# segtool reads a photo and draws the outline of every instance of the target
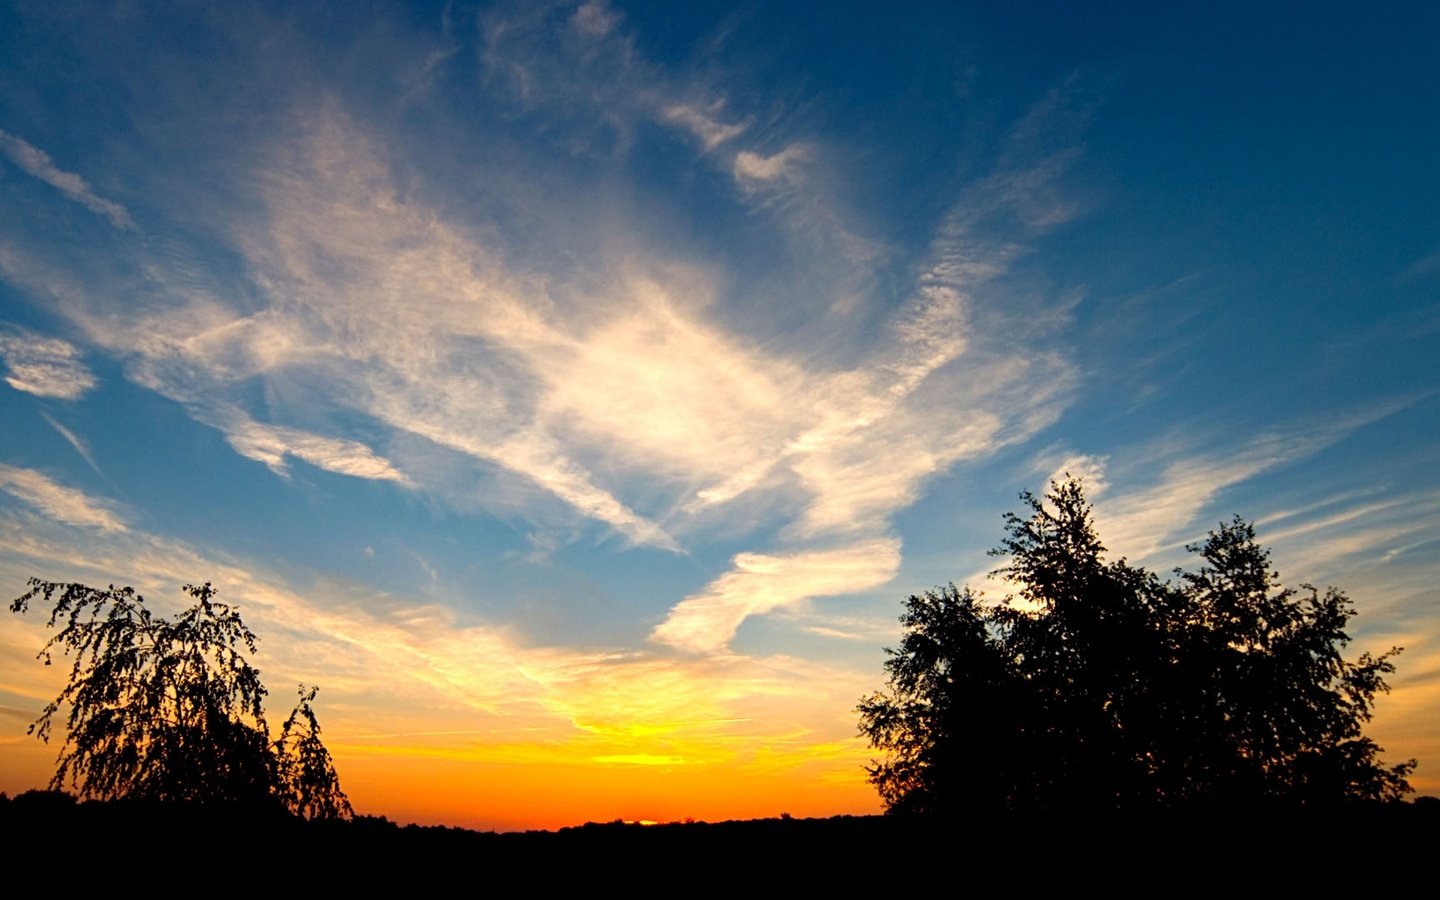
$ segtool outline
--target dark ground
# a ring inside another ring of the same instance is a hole
[[[831,887],[845,894],[1020,893],[1046,886],[1067,891],[1100,887],[1188,894],[1195,885],[1254,893],[1347,885],[1378,887],[1428,876],[1440,854],[1440,799],[1315,810],[1274,808],[1094,817],[994,818],[942,822],[879,816],[638,825],[593,823],[552,832],[492,833],[442,827],[399,826],[381,817],[358,816],[349,822],[306,822],[286,815],[218,807],[79,802],[65,794],[34,791],[0,801],[0,847],[11,879],[40,876],[48,886],[207,885],[200,892],[234,896],[312,884],[410,891],[425,885],[510,896],[564,889],[641,894],[768,894],[783,887]]]

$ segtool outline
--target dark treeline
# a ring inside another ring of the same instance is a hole
[[[947,877],[959,877],[967,864],[1027,885],[1103,879],[1117,883],[1147,883],[1156,878],[1217,881],[1243,876],[1248,887],[1374,875],[1374,866],[1406,867],[1428,857],[1440,832],[1440,800],[1428,797],[1405,803],[1361,803],[1320,814],[1280,808],[1092,816],[1004,816],[938,823],[917,817],[872,816],[660,824],[594,823],[548,832],[493,833],[440,826],[398,825],[384,818],[316,819],[223,804],[181,804],[140,801],[82,801],[58,791],[30,791],[11,799],[0,793],[0,834],[5,835],[7,858],[22,865],[51,859],[61,851],[75,860],[67,879],[127,882],[142,878],[198,876],[208,879],[306,877],[329,883],[369,883],[372,878],[406,877],[424,881],[460,872],[487,879],[525,877],[534,885],[600,883],[641,888],[651,876],[685,872],[715,886],[756,889],[766,881],[858,883],[913,877],[935,865],[953,869]]]

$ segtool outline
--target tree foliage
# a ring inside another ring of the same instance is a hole
[[[274,753],[278,774],[276,789],[285,805],[291,812],[308,819],[326,819],[349,818],[354,814],[348,799],[341,789],[330,755],[320,739],[320,726],[311,705],[319,688],[300,685],[300,700],[283,725],[279,739],[275,742]]]
[[[1202,559],[1199,568],[1167,581],[1124,561],[1107,562],[1079,481],[1067,479],[1042,499],[1024,492],[1027,515],[1007,514],[1004,540],[993,553],[1007,560],[997,571],[1015,590],[997,605],[952,585],[907,599],[900,649],[887,651],[888,688],[860,701],[860,731],[887,757],[872,764],[869,777],[892,812],[951,814],[978,809],[1030,812],[1118,810],[1218,804],[1324,804],[1350,800],[1392,800],[1410,790],[1406,779],[1415,761],[1387,767],[1379,763],[1380,748],[1361,733],[1398,649],[1348,662],[1342,655],[1352,603],[1340,591],[1283,588],[1251,526],[1237,517],[1188,549]]]
[[[67,683],[29,730],[47,742],[63,709],[65,737],[50,786],[56,790],[70,786],[91,799],[245,804],[254,807],[279,806],[309,818],[349,817],[353,811],[339,783],[312,707],[317,689],[301,686],[299,702],[273,741],[266,722],[263,701],[267,692],[246,654],[256,652],[256,638],[233,607],[218,600],[210,583],[183,588],[195,603],[172,619],[154,615],[131,587],[99,589],[31,578],[28,591],[12,602],[11,612],[24,613],[33,601],[50,608],[47,626],[54,632],[37,656],[50,666],[57,651],[73,659]]]

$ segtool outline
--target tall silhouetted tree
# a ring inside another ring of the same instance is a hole
[[[104,589],[30,579],[30,590],[12,602],[12,612],[24,613],[33,600],[50,607],[48,626],[55,631],[38,656],[49,666],[56,649],[73,658],[68,682],[29,730],[48,742],[57,717],[65,707],[65,738],[50,787],[58,790],[70,786],[89,798],[241,804],[252,808],[279,807],[310,818],[349,817],[351,809],[323,743],[311,704],[317,691],[301,687],[300,701],[283,726],[278,740],[271,740],[262,707],[266,689],[245,654],[256,652],[256,639],[234,608],[217,600],[211,584],[184,587],[195,603],[172,620],[153,615],[132,587]]]
[[[993,553],[1008,560],[997,571],[1015,590],[997,605],[951,586],[907,599],[902,644],[887,660],[888,689],[860,701],[861,732],[886,755],[868,770],[889,811],[945,814],[978,809],[1024,812],[1120,810],[1212,804],[1301,803],[1396,799],[1406,791],[1414,760],[1387,768],[1379,762],[1380,749],[1361,732],[1398,649],[1350,662],[1341,656],[1352,606],[1341,592],[1282,588],[1250,525],[1237,518],[1191,549],[1204,563],[1171,583],[1125,561],[1107,562],[1079,481],[1067,479],[1042,499],[1023,493],[1028,515],[1007,514],[1005,539]]]

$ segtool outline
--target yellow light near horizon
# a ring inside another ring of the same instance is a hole
[[[618,763],[499,763],[403,752],[340,757],[346,789],[358,812],[386,816],[397,821],[458,826],[487,830],[553,829],[590,822],[633,821],[671,822],[688,820],[715,821],[772,817],[785,813],[799,817],[880,813],[879,799],[858,768],[847,778],[834,771],[817,772],[808,764],[785,771],[751,771],[741,765],[638,765]]]

